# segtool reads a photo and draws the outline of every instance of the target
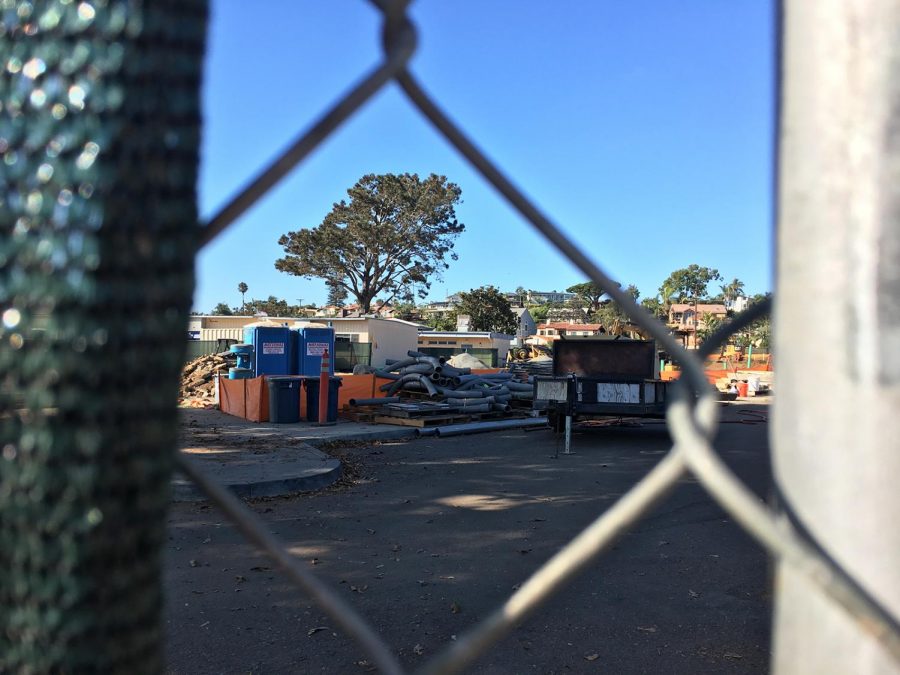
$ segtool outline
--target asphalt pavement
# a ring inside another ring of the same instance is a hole
[[[504,601],[538,567],[638,481],[667,450],[671,442],[663,423],[575,430],[572,455],[562,455],[561,439],[550,431],[511,431],[443,439],[332,441],[319,449],[345,466],[341,481],[323,490],[291,497],[251,500],[252,507],[295,555],[335,588],[375,626],[405,666],[413,670]],[[762,673],[768,670],[771,602],[768,560],[761,548],[717,506],[693,478],[684,479],[667,499],[530,619],[476,662],[470,673]],[[169,673],[367,673],[367,656],[207,503],[181,503],[171,509],[165,572]],[[764,500],[770,486],[766,406],[726,406],[716,444],[726,462]]]

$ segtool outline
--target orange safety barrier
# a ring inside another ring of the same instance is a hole
[[[734,371],[717,369],[719,370],[708,369],[704,371],[709,383],[716,385],[719,379],[723,378],[734,379],[735,375]],[[670,381],[678,379],[681,374],[681,370],[665,370],[660,373],[660,379],[666,381]]]
[[[219,379],[219,392],[220,408],[223,412],[257,422],[268,422],[268,388],[265,375],[258,378],[239,380]],[[380,391],[382,385],[392,383],[390,379],[380,378],[373,374],[339,375],[341,379],[341,386],[338,390],[338,406],[339,414],[351,399],[379,398],[386,396],[386,392]],[[300,393],[300,420],[311,421],[306,419],[306,388],[302,387]],[[485,374],[503,372],[500,368],[472,370],[473,374]]]
[[[269,417],[268,413],[269,409],[268,390],[265,375],[257,378],[237,380],[232,380],[219,377],[219,394],[220,408],[223,412],[255,422],[263,422],[268,421]]]

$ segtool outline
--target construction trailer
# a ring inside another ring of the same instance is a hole
[[[578,419],[616,417],[641,417],[664,418],[669,395],[669,382],[660,379],[659,358],[655,341],[614,338],[564,339],[555,340],[553,347],[553,375],[534,377],[534,409],[546,414],[555,429],[566,433],[566,452],[570,451],[572,423]]]

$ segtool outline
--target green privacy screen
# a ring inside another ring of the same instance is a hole
[[[176,395],[193,284],[193,261],[198,233],[195,190],[200,129],[199,91],[205,34],[205,0],[0,1],[0,310],[0,672],[158,672],[162,671],[160,558],[176,434]]]

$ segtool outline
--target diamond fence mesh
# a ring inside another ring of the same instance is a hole
[[[223,231],[388,82],[397,82],[413,105],[546,240],[610,295],[681,364],[683,373],[667,415],[674,446],[652,471],[542,567],[502,605],[425,665],[423,673],[448,673],[462,671],[588,565],[689,473],[771,554],[840,606],[900,664],[900,628],[895,617],[800,529],[788,525],[758,499],[723,465],[710,443],[717,423],[717,403],[703,373],[703,357],[771,308],[761,302],[716,332],[696,354],[689,353],[552,222],[446,115],[405,67],[415,50],[416,32],[405,14],[406,1],[375,0],[383,15],[384,60],[202,228],[197,229],[194,201],[199,126],[197,100],[203,46],[205,2],[42,3],[1,2],[3,23],[0,136],[4,158],[3,222],[11,224],[2,252],[4,320],[2,357],[4,413],[0,537],[0,666],[25,672],[64,670],[159,670],[159,558],[168,481],[173,461],[209,495],[251,542],[271,556],[366,652],[383,673],[404,672],[391,650],[356,611],[294,559],[251,510],[174,451],[174,401],[191,289],[193,252]],[[157,377],[138,394],[131,385],[153,362]],[[114,589],[98,582],[112,578]]]

